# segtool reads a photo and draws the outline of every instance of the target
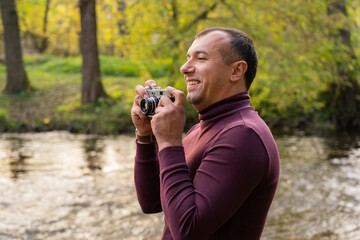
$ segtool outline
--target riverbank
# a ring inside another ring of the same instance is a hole
[[[134,90],[136,85],[141,84],[150,77],[155,77],[160,84],[166,82],[169,62],[150,63],[125,61],[118,58],[108,57],[101,57],[102,80],[109,98],[100,99],[96,104],[81,105],[80,95],[81,89],[81,57],[60,58],[42,55],[25,55],[26,70],[33,89],[15,94],[0,93],[0,132],[19,132],[65,130],[75,133],[115,134],[132,130],[130,115],[130,110],[135,94]],[[6,70],[4,65],[0,65],[0,89],[4,89],[6,78]]]
[[[80,102],[81,82],[81,60],[79,56],[65,58],[46,55],[25,55],[26,70],[32,86],[31,90],[12,95],[0,93],[0,132],[38,132],[60,130],[64,130],[74,133],[100,134],[105,135],[133,131],[130,115],[130,111],[135,93],[135,85],[143,84],[145,80],[152,78],[156,80],[159,86],[164,87],[168,85],[168,77],[172,63],[168,60],[157,62],[139,62],[106,56],[100,56],[101,63],[102,81],[109,98],[101,99],[96,103],[83,106]],[[252,103],[273,131],[284,133],[300,129],[307,132],[331,131],[335,129],[331,123],[324,121],[314,102],[301,102],[302,96],[295,95],[291,98],[272,95],[271,91],[276,91],[276,86],[268,85],[262,85],[265,79],[260,75],[251,90]],[[186,104],[187,123],[186,130],[198,121],[196,112],[191,105]],[[6,67],[0,63],[0,89],[4,89],[6,80]],[[186,87],[183,81],[177,81],[174,86],[185,91]],[[274,101],[280,103],[275,105]],[[179,73],[179,80],[182,79]]]

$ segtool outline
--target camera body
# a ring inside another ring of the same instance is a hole
[[[158,105],[159,102],[161,97],[163,96],[167,96],[173,101],[175,100],[167,91],[166,89],[162,89],[159,87],[152,87],[147,86],[145,89],[149,97],[147,98],[142,99],[140,104],[141,112],[149,117],[151,117],[155,114],[155,110]]]

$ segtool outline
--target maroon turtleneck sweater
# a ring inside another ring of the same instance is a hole
[[[164,212],[165,227],[162,239],[238,239],[250,240],[259,239],[263,230],[268,212],[276,190],[279,178],[279,157],[277,147],[269,128],[250,105],[250,97],[248,92],[243,92],[215,103],[199,113],[200,123],[194,126],[187,134],[183,140],[183,147],[177,146],[165,148],[158,153],[156,143],[145,144],[137,143],[137,151],[135,159],[135,182],[138,199],[142,209],[145,213]]]

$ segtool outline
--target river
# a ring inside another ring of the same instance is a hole
[[[163,226],[163,214],[144,215],[141,211],[136,199],[133,180],[133,158],[135,151],[134,137],[130,135],[108,136],[84,135],[76,135],[65,132],[50,132],[46,133],[0,134],[0,239],[4,240],[21,239],[25,240],[52,239],[90,240],[94,239],[109,240],[117,239],[132,240],[145,240],[160,239]],[[281,158],[281,175],[280,184],[267,221],[262,240],[297,240],[304,239],[323,240],[327,239],[352,240],[360,240],[360,136],[346,134],[326,136],[310,136],[299,134],[276,136]]]

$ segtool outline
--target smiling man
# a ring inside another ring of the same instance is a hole
[[[187,99],[199,113],[199,122],[182,138],[185,121],[184,107],[185,97],[184,93],[171,87],[166,88],[175,98],[174,103],[167,97],[162,97],[152,119],[141,113],[139,103],[146,95],[145,87],[136,86],[137,93],[132,110],[132,118],[137,131],[137,150],[135,158],[135,182],[138,199],[142,209],[146,213],[164,212],[165,225],[162,239],[260,239],[271,203],[277,187],[279,178],[279,157],[276,144],[269,129],[250,104],[249,88],[256,74],[258,61],[256,51],[250,38],[240,30],[224,28],[210,28],[199,33],[187,53],[187,60],[180,70],[183,74],[187,84]],[[155,81],[150,80],[145,83],[146,86],[156,86]]]

